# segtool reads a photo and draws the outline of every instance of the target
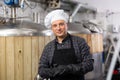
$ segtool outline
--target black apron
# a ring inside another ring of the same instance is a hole
[[[63,65],[76,64],[77,63],[77,59],[75,54],[75,50],[74,49],[72,40],[70,34],[69,36],[71,44],[71,48],[65,49],[59,49],[58,51],[57,47],[57,43],[55,43],[55,49],[53,57],[52,64],[55,65],[53,64]],[[69,74],[65,76],[61,76],[50,79],[51,80],[83,80],[85,79],[80,79],[80,76],[72,75],[73,74]]]

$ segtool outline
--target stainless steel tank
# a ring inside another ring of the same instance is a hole
[[[9,22],[4,24],[0,24],[0,36],[52,36],[52,32],[51,29],[48,29],[44,27],[44,25],[34,23],[26,21],[16,21],[15,23],[11,23]],[[86,34],[90,33],[90,31],[82,26],[82,24],[74,23],[70,23],[68,24],[69,28],[68,32],[71,33],[88,33]]]
[[[1,24],[0,27],[0,36],[29,36],[38,35],[38,31],[39,29],[38,25],[28,22],[16,21],[15,23],[7,22],[9,23]],[[41,25],[40,24],[40,26],[41,26]]]

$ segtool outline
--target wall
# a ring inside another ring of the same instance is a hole
[[[119,8],[120,0],[79,0],[80,2],[87,3],[91,6],[96,7],[98,10],[98,12],[106,12],[106,10],[109,10],[115,12],[120,12],[120,6]]]

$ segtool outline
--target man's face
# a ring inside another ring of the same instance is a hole
[[[54,21],[51,26],[52,30],[55,35],[55,36],[60,37],[64,37],[67,33],[67,28],[68,30],[67,23],[63,20],[56,20],[58,21]]]

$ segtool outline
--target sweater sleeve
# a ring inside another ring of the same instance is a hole
[[[52,71],[50,69],[48,59],[49,46],[48,45],[46,46],[45,47],[40,58],[39,62],[38,73],[41,77],[46,78],[52,76]]]
[[[51,51],[50,47],[51,49],[51,45],[48,44],[47,47],[46,45],[43,51],[40,59],[39,62],[38,74],[43,78],[47,78],[54,77],[56,76],[65,74],[67,72],[64,72],[68,69],[66,69],[67,67],[63,65],[59,65],[55,66],[54,67],[49,64],[49,58],[48,60],[49,56],[47,55],[49,55]]]
[[[78,45],[79,47],[80,54],[79,52],[80,55],[77,55],[82,57],[77,59],[79,60],[78,61],[82,61],[77,63],[78,64],[72,64],[66,66],[69,68],[69,72],[73,74],[80,75],[81,74],[82,75],[87,73],[88,72],[92,71],[93,70],[93,66],[94,60],[92,59],[92,55],[90,53],[90,49],[88,45],[87,44],[84,39],[81,38],[81,40]],[[81,59],[82,59],[83,60],[81,60]]]

